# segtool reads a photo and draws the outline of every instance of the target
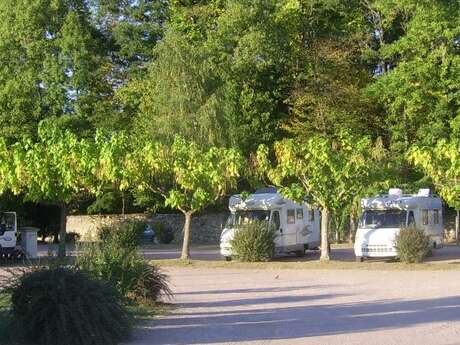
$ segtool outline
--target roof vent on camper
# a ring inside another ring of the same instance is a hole
[[[418,196],[422,196],[429,197],[430,195],[430,189],[428,188],[424,188],[426,189],[419,189],[418,194]]]
[[[401,197],[403,193],[403,191],[401,189],[397,188],[390,188],[388,194],[390,196],[394,196]]]

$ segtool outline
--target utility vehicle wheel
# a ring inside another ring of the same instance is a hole
[[[228,256],[225,256],[225,261],[229,262],[232,261],[232,257]]]
[[[364,260],[365,259],[361,256],[356,256],[356,262],[363,262]]]

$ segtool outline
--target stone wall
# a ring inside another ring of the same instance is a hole
[[[67,232],[74,232],[79,233],[82,239],[87,239],[94,238],[99,228],[104,225],[110,226],[125,220],[138,220],[145,221],[152,225],[159,223],[173,230],[174,234],[174,242],[178,243],[182,241],[183,236],[182,231],[184,223],[184,216],[181,214],[156,214],[152,215],[140,214],[131,214],[124,217],[120,215],[100,215],[68,216],[67,221]],[[192,218],[191,235],[191,242],[203,244],[215,244],[219,243],[221,226],[229,215],[226,213],[213,213],[211,214],[196,215]]]

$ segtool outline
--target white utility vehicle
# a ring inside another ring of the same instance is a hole
[[[21,248],[17,244],[17,218],[15,212],[0,212],[0,258],[9,258],[7,259],[19,258],[22,256],[22,252]]]
[[[234,235],[235,229],[238,225],[247,223],[256,220],[263,220],[268,221],[270,226],[274,226],[276,230],[277,236],[275,240],[275,254],[294,253],[300,256],[304,255],[306,249],[316,249],[320,243],[320,212],[306,204],[298,204],[290,200],[286,199],[272,187],[260,189],[244,200],[240,195],[233,195],[229,201],[229,207],[231,214],[221,234],[220,247],[221,255],[230,261],[232,256],[232,251],[230,242]]]
[[[394,188],[389,190],[388,195],[381,195],[374,197],[361,199],[361,205],[363,212],[357,231],[355,240],[354,249],[357,261],[363,261],[364,258],[371,257],[396,257],[397,253],[394,243],[395,237],[402,227],[413,225],[424,230],[434,248],[441,247],[443,242],[443,230],[442,200],[438,197],[430,194],[430,189],[420,189],[418,194],[403,194],[401,189]]]

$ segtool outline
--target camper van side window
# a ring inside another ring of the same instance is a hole
[[[428,225],[429,221],[428,211],[427,209],[423,209],[422,212],[422,224],[424,225]]]
[[[310,209],[309,212],[309,221],[313,222],[315,219],[315,213],[314,209]]]
[[[294,224],[295,222],[295,211],[294,209],[290,209],[288,210],[287,211],[287,224]]]
[[[433,212],[433,223],[435,224],[439,224],[439,211],[438,209],[434,209]]]
[[[303,219],[303,209],[296,209],[296,218],[299,219]]]

